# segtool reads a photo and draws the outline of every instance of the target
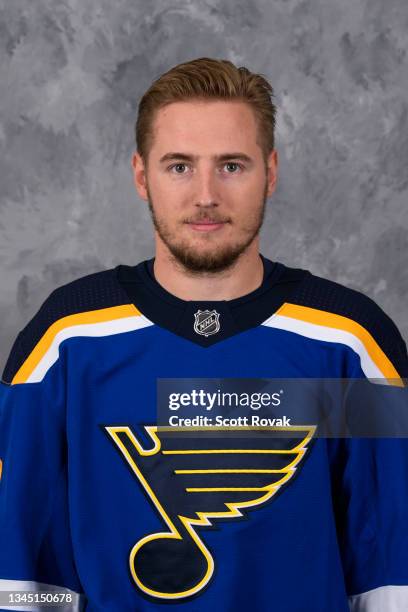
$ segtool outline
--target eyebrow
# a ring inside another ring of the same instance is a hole
[[[212,156],[212,160],[219,162],[226,161],[230,159],[238,159],[250,163],[254,162],[252,158],[244,153],[240,152],[233,152],[231,153],[227,153],[220,155],[216,155]],[[170,160],[196,161],[199,159],[199,156],[186,154],[179,152],[169,152],[164,155],[160,158],[159,163],[163,163]]]

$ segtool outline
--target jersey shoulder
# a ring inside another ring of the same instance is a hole
[[[292,305],[292,312],[304,320],[331,329],[339,329],[348,334],[356,335],[357,339],[368,347],[378,347],[391,361],[400,376],[404,378],[408,376],[408,357],[406,344],[398,328],[392,319],[379,305],[376,301],[363,292],[309,272],[298,285],[290,300],[291,304],[287,305],[288,311]]]
[[[52,291],[32,318],[17,336],[11,350],[2,375],[2,383],[11,384],[15,375],[30,354],[49,330],[53,330],[54,334],[60,329],[86,321],[93,317],[101,318],[120,315],[120,309],[134,309],[129,303],[129,298],[116,279],[116,267],[83,276],[58,287]]]

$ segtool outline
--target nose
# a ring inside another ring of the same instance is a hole
[[[203,207],[211,207],[218,206],[218,198],[215,172],[213,168],[202,168],[197,171],[195,183],[196,191],[195,200],[196,198],[196,206]]]

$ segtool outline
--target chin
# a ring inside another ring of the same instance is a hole
[[[208,248],[180,247],[173,246],[171,250],[174,257],[188,269],[197,272],[219,272],[225,270],[229,267],[237,260],[243,249],[234,245],[229,248],[224,245],[222,249],[215,250],[212,244]]]

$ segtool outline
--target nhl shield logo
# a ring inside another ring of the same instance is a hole
[[[199,310],[194,314],[195,318],[194,327],[195,332],[206,337],[207,337],[218,332],[220,328],[219,317],[219,313],[215,310]]]

